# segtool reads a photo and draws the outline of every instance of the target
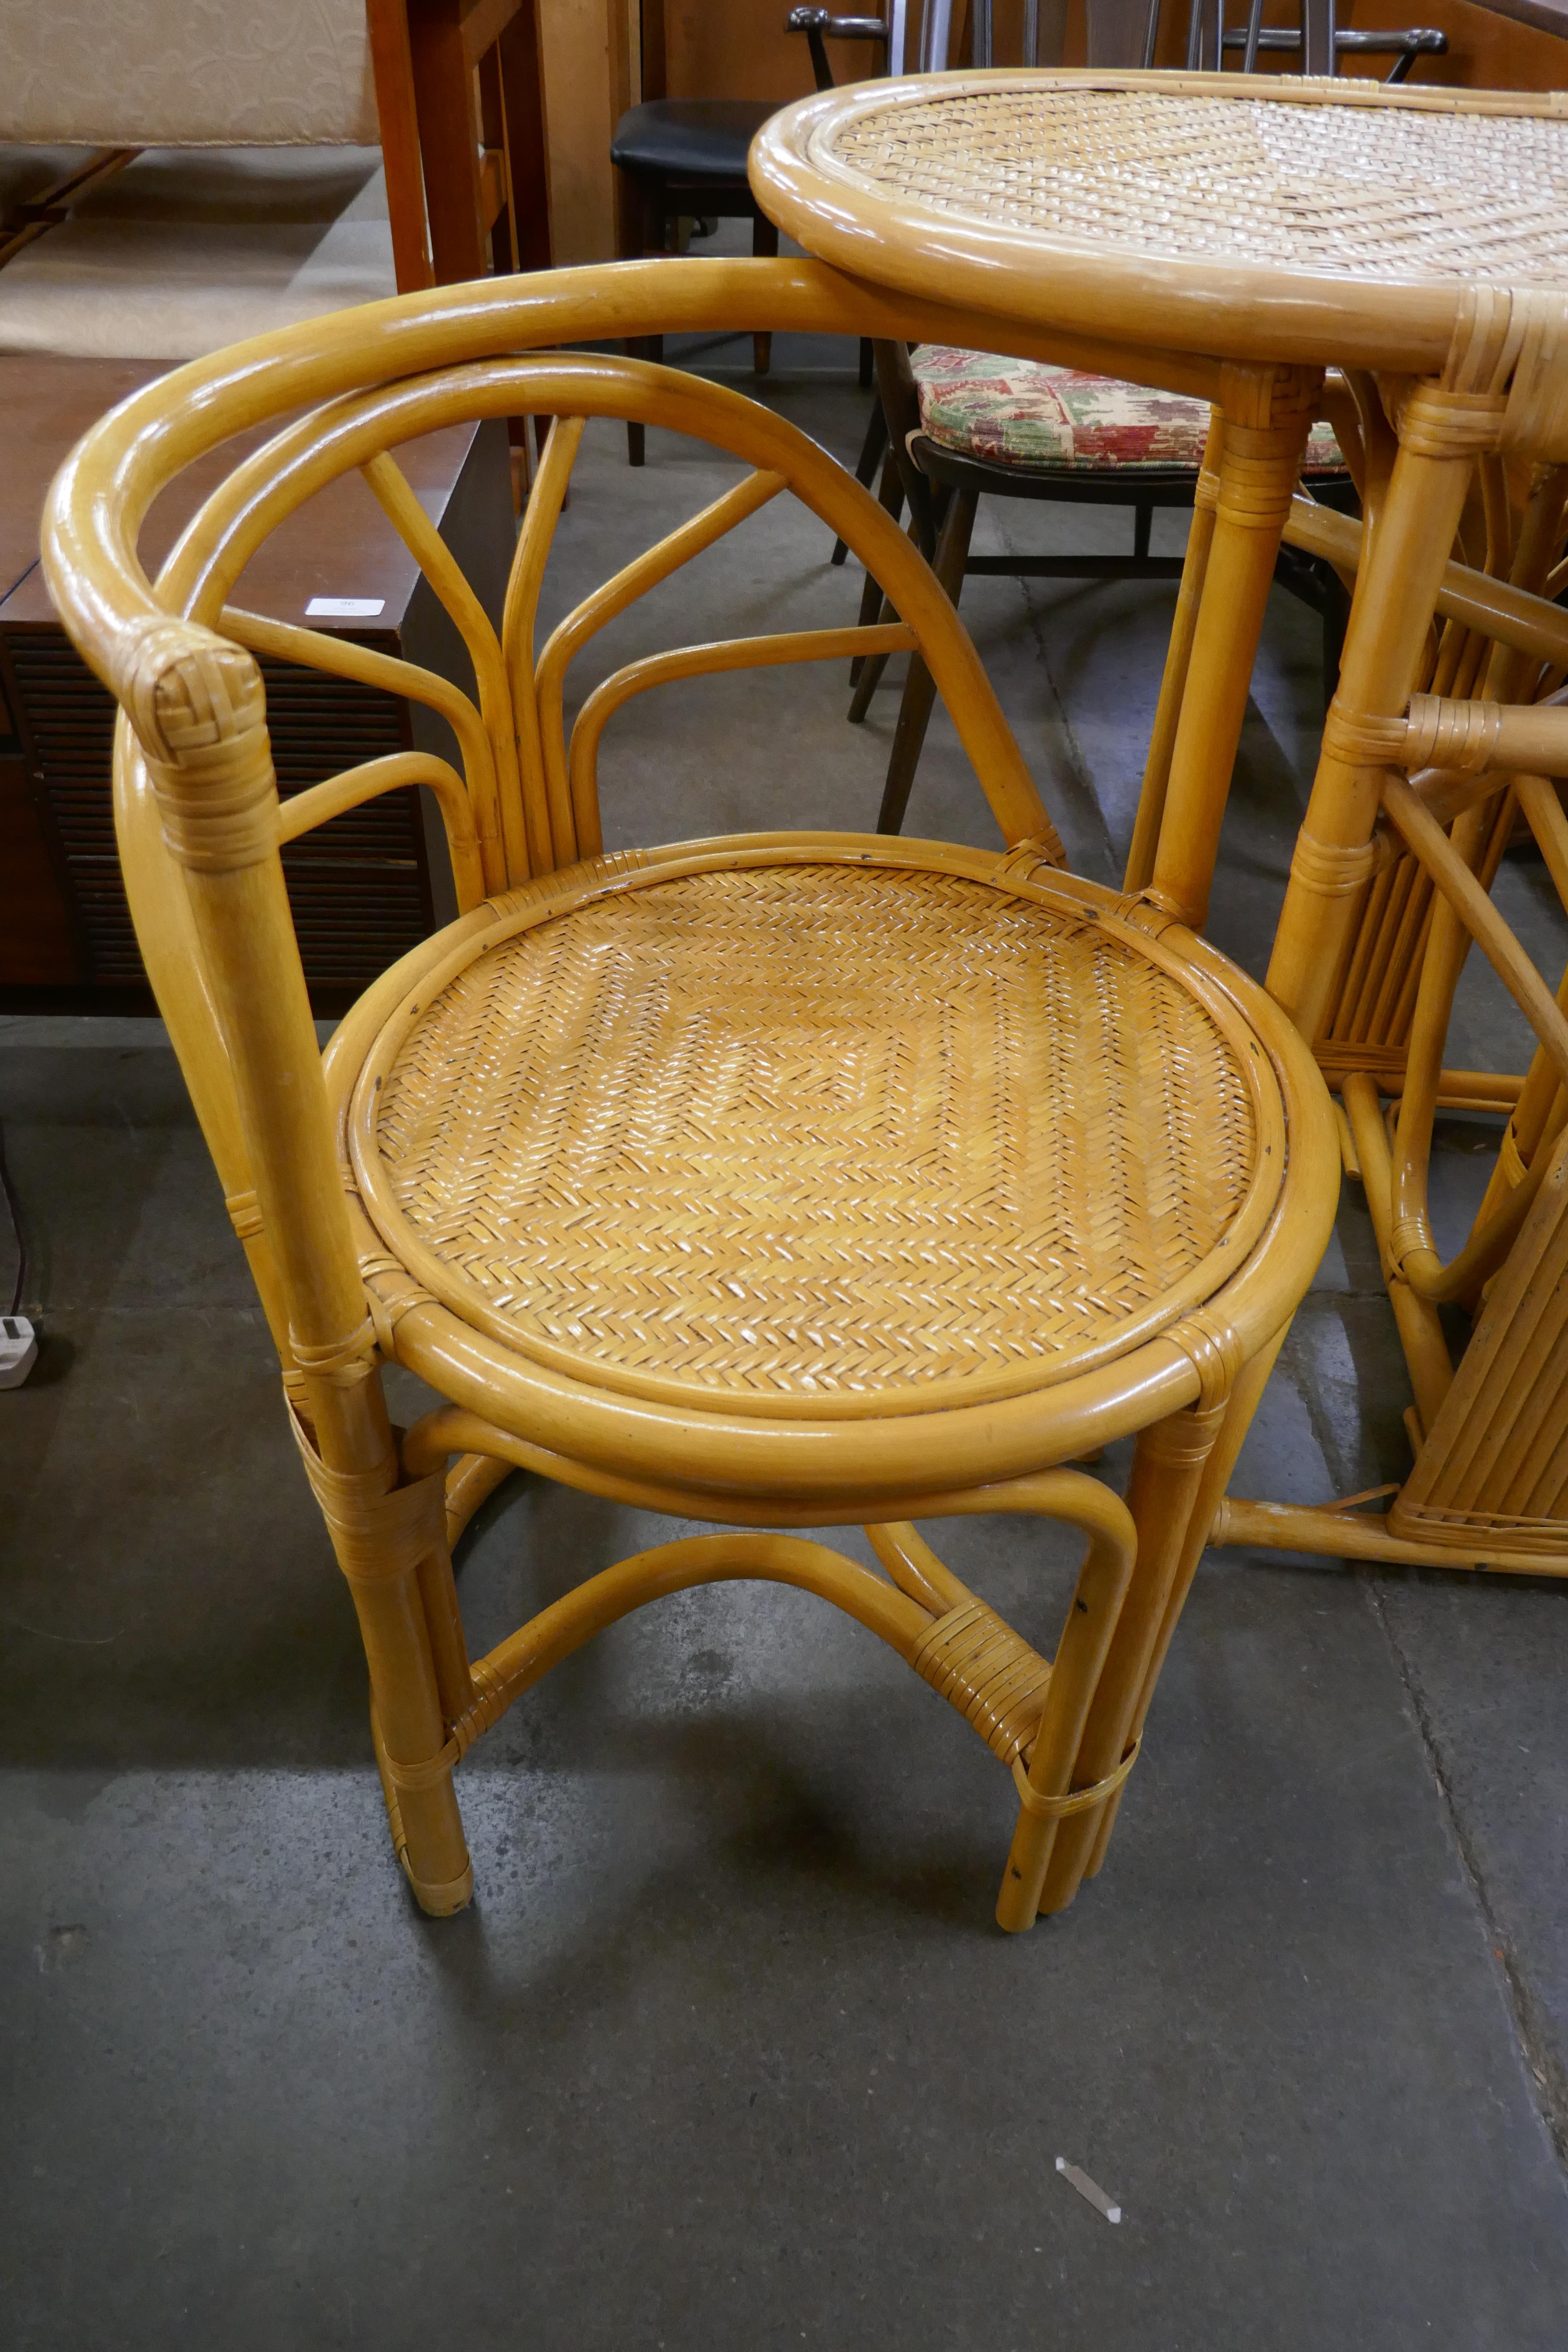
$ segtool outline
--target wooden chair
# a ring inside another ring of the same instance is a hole
[[[617,182],[617,247],[623,258],[668,251],[671,233],[679,218],[740,218],[752,220],[753,257],[777,257],[779,235],[752,196],[747,178],[747,156],[753,134],[784,100],[672,100],[667,96],[667,62],[663,0],[646,0],[641,11],[641,101],[620,115],[609,151]],[[627,425],[628,461],[636,467],[646,462],[646,428],[637,421]],[[763,377],[771,366],[771,335],[760,332],[752,337],[754,373]],[[655,362],[662,359],[662,338],[643,338],[637,355]]]
[[[1145,905],[1074,877],[973,647],[920,553],[877,502],[803,435],[734,392],[638,362],[569,352],[590,335],[772,329],[929,339],[980,321],[910,299],[872,297],[819,264],[670,260],[468,287],[374,305],[191,364],[117,407],[78,447],[51,492],[43,561],[67,628],[121,701],[115,784],[122,865],[143,950],[281,1358],[289,1425],[357,1607],[370,1670],[374,1737],[395,1849],[426,1911],[460,1908],[473,1883],[451,1776],[466,1751],[550,1666],[634,1606],[718,1578],[770,1578],[827,1599],[883,1639],[970,1721],[1010,1771],[1019,1810],[996,1915],[1011,1929],[1063,1907],[1102,1856],[1163,1654],[1269,1362],[1331,1228],[1339,1160],[1329,1098],[1307,1048],[1266,995],[1200,940]],[[604,728],[642,691],[708,672],[841,658],[865,635],[845,627],[671,649],[614,671],[563,728],[568,664],[640,594],[784,493],[841,533],[900,612],[873,642],[921,652],[973,763],[1000,837],[994,850],[789,830],[604,854],[595,778]],[[340,811],[417,782],[439,799],[461,913],[374,983],[320,1054],[290,928],[279,848]],[[258,619],[230,600],[250,551],[318,488],[357,467],[468,641],[478,695],[331,636]],[[729,1530],[661,1544],[582,1583],[477,1661],[467,1653],[450,1547],[512,1464],[594,1494]],[[637,419],[692,436],[737,462],[735,485],[586,598],[535,651],[540,582],[586,417]],[[397,443],[458,419],[527,410],[554,418],[496,636],[390,454]],[[279,803],[257,656],[295,661],[428,700],[451,725],[454,754],[376,760]],[[948,1570],[911,1522],[990,1511],[1034,1513],[1081,1529],[1089,1545],[1054,1661],[1038,1654]],[[214,491],[151,587],[134,552],[141,519],[171,473],[266,417],[280,430]],[[397,1433],[382,1398],[381,1362],[406,1365],[449,1400]],[[1138,1437],[1126,1502],[1068,1463],[1129,1433]],[[810,1538],[846,1519],[864,1522],[884,1578]]]
[[[1181,578],[1184,559],[1150,554],[1152,517],[1157,509],[1187,509],[1215,488],[1206,405],[1195,400],[1094,374],[941,346],[878,349],[879,403],[860,460],[859,478],[868,481],[884,447],[881,498],[894,515],[908,502],[913,530],[955,603],[966,576],[1110,580]],[[1131,508],[1134,530],[1131,554],[972,556],[969,547],[981,497]],[[1100,68],[1151,68],[1159,37],[1162,0],[1091,0],[1087,19],[1088,63]],[[901,828],[933,704],[931,679],[915,661],[905,677],[878,829],[895,834]],[[1333,568],[1289,549],[1279,558],[1279,580],[1319,616],[1322,629],[1325,707],[1332,692],[1350,605]],[[1234,44],[1224,28],[1225,0],[1191,0],[1187,62],[1195,70],[1217,70],[1226,49],[1240,46],[1247,72],[1258,66],[1262,0],[1254,0],[1246,31]],[[1353,513],[1354,489],[1326,419],[1310,436],[1302,474],[1320,501]],[[1302,48],[1308,70],[1334,70],[1332,0],[1304,0],[1300,32],[1280,31],[1264,47]],[[1447,47],[1441,33],[1368,34],[1394,55],[1398,79],[1416,56]],[[865,719],[886,662],[874,656],[852,665],[851,723]],[[991,0],[974,0],[972,22],[976,54],[991,59]],[[1024,19],[1025,63],[1041,63],[1041,20],[1037,8]],[[861,616],[877,621],[881,601],[867,583]],[[820,80],[827,67],[819,35],[814,51]]]
[[[611,159],[619,175],[618,249],[624,258],[668,251],[672,229],[681,218],[741,218],[752,220],[753,257],[776,257],[779,233],[751,194],[746,161],[753,135],[784,100],[671,100],[667,96],[667,63],[663,0],[644,0],[641,15],[641,102],[620,116],[612,142]],[[836,38],[883,41],[886,37],[880,17],[832,20]],[[828,70],[816,19],[827,20],[826,10],[797,7],[787,19],[789,29],[807,31],[823,71]],[[641,422],[627,425],[628,461],[636,467],[646,462],[646,434]],[[771,335],[762,331],[752,337],[754,373],[765,377],[771,365]],[[870,342],[862,341],[859,362],[861,384],[872,383]],[[639,344],[638,356],[661,361],[662,339],[654,337]]]

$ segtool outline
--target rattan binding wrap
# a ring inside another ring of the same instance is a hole
[[[1343,277],[1562,282],[1568,274],[1568,121],[1539,113],[1522,98],[1518,113],[1439,113],[1388,102],[1368,107],[1287,86],[1263,96],[1192,95],[1139,87],[1060,89],[1010,75],[1005,88],[967,87],[949,95],[852,112],[817,134],[813,159],[860,184],[942,215],[1046,237],[1134,250],[1152,259],[1258,265]]]
[[[973,1598],[934,1621],[910,1657],[916,1672],[962,1714],[1005,1764],[1027,1756],[1041,1717],[1051,1665],[984,1603]]]
[[[948,871],[921,869],[911,846],[901,871],[857,861],[746,865],[639,882],[538,919],[456,971],[385,1041],[356,1160],[367,1204],[395,1254],[449,1304],[543,1360],[612,1386],[832,1415],[968,1403],[1037,1385],[1212,1294],[1237,1262],[1238,1211],[1276,1180],[1277,1161],[1260,1171],[1254,1081],[1205,1004],[1142,933]]]

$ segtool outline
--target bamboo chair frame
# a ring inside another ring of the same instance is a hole
[[[552,1664],[636,1605],[721,1577],[765,1577],[818,1593],[879,1634],[974,1724],[1013,1773],[1019,1811],[996,1916],[1012,1930],[1066,1906],[1102,1857],[1160,1666],[1217,1499],[1289,1317],[1311,1276],[1333,1217],[1339,1154],[1326,1091],[1298,1034],[1264,995],[1184,928],[1060,872],[1057,838],[968,638],[922,558],[869,496],[801,435],[736,394],[627,360],[528,355],[529,348],[693,325],[942,333],[974,322],[937,304],[878,300],[816,265],[664,261],[403,298],[220,352],[135,395],[94,429],[61,470],[45,523],[45,566],[68,630],[121,702],[114,771],[121,857],[145,958],[279,1349],[291,1429],[356,1604],[370,1670],[374,1739],[395,1851],[425,1910],[460,1909],[473,1883],[451,1776],[471,1743]],[[876,877],[882,891],[979,890],[1027,922],[1151,975],[1206,1023],[1253,1140],[1236,1213],[1200,1266],[1041,1373],[995,1375],[933,1412],[919,1391],[746,1399],[523,1344],[390,1205],[378,1100],[418,1022],[515,941],[584,910],[618,922],[647,891],[717,876],[788,878],[802,866]],[[740,664],[841,656],[849,631],[680,649],[627,666],[596,689],[564,738],[561,678],[573,654],[637,595],[785,488],[805,501],[882,582],[951,707],[1002,835],[1002,855],[828,833],[765,835],[602,856],[594,783],[597,742],[610,713],[661,680]],[[419,781],[436,792],[452,848],[459,917],[374,983],[319,1054],[282,886],[279,842],[373,793]],[[467,641],[477,683],[470,698],[406,664],[250,614],[230,600],[250,552],[317,488],[359,467]],[[478,1661],[467,1654],[450,1547],[510,1465],[731,1531],[663,1545],[589,1580]],[[741,484],[607,583],[534,651],[539,583],[586,415],[643,420],[694,434],[752,468]],[[532,411],[555,419],[520,538],[500,630],[493,630],[389,455],[397,441],[458,418]],[[281,655],[421,697],[450,719],[462,766],[413,756],[362,766],[279,807],[256,654]],[[1043,1515],[1081,1530],[1088,1549],[1054,1662],[1039,1657],[942,1566],[911,1520],[993,1510]],[[307,408],[214,492],[151,585],[135,556],[142,519],[169,477],[235,431]],[[399,1437],[387,1422],[380,1362],[406,1364],[450,1400]],[[1127,1501],[1068,1464],[1112,1436],[1138,1433]],[[886,1580],[795,1531],[862,1520]]]

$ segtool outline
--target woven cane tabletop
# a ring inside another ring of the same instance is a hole
[[[1047,1383],[1147,1335],[1228,1277],[1277,1183],[1279,1151],[1259,1171],[1259,1073],[1239,1028],[1227,1040],[1211,1006],[1135,932],[1061,913],[961,875],[823,862],[698,872],[589,900],[489,946],[384,1035],[384,1052],[362,1078],[356,1163],[366,1207],[395,1255],[448,1307],[533,1357],[605,1386],[745,1410],[835,1415],[965,1404]]]
[[[787,110],[766,127],[752,151],[752,184],[766,210],[813,252],[864,277],[1081,331],[1153,336],[1236,357],[1338,358],[1360,337],[1414,340],[1440,360],[1459,289],[1479,281],[1518,288],[1568,285],[1568,98],[1387,89],[1279,78],[1019,72],[916,77],[826,94]]]

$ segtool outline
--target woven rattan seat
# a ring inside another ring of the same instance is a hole
[[[453,1310],[561,1370],[647,1395],[846,1415],[972,1402],[1060,1379],[1212,1292],[1235,1261],[1224,1245],[1257,1175],[1258,1124],[1242,1062],[1205,1006],[1127,927],[1076,917],[960,873],[848,863],[788,863],[698,872],[585,900],[501,939],[448,980],[366,1072],[367,1124],[356,1156],[366,1203],[387,1246]]]
[[[847,120],[821,142],[822,153],[868,184],[917,198],[930,211],[1052,237],[1135,245],[1150,258],[1270,264],[1280,268],[1355,275],[1558,281],[1568,266],[1568,121],[1481,116],[1454,120],[1382,105],[1373,110],[1125,89],[1059,91],[1011,88],[908,105]]]

